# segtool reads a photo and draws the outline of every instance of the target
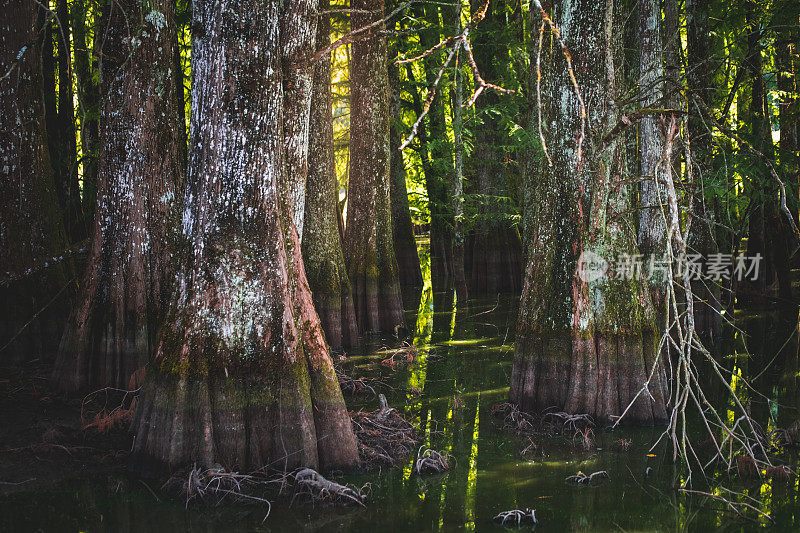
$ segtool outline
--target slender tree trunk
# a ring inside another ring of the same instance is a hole
[[[104,35],[103,92],[105,96],[100,144],[98,203],[90,253],[77,305],[72,314],[61,343],[53,376],[60,387],[69,392],[106,386],[126,388],[135,372],[144,367],[151,355],[174,277],[170,269],[170,243],[178,220],[175,199],[180,190],[183,173],[179,149],[181,138],[178,120],[175,78],[172,74],[175,32],[174,5],[168,0],[151,1],[147,7],[139,0],[124,0],[103,21]]]
[[[622,414],[645,382],[658,356],[653,311],[644,281],[590,269],[623,253],[634,254],[637,248],[631,204],[633,192],[626,173],[624,140],[614,139],[599,153],[592,152],[597,144],[588,138],[578,147],[581,129],[581,108],[562,57],[556,60],[546,82],[546,96],[558,110],[547,137],[553,164],[533,179],[538,209],[526,214],[533,217],[532,236],[519,315],[510,397],[525,410],[561,409],[571,413],[587,413],[604,422]],[[583,101],[588,103],[586,133],[600,137],[617,122],[618,116],[614,96],[615,63],[619,58],[614,20],[610,8],[614,2],[599,3],[593,0],[555,2],[554,18],[569,49]],[[650,394],[640,395],[626,416],[626,422],[649,423],[666,419],[665,382],[654,378],[649,384]]]
[[[354,302],[360,331],[389,332],[404,324],[404,320],[397,264],[394,252],[391,223],[389,189],[389,96],[386,41],[376,27],[368,38],[353,43],[350,74],[351,94],[350,172],[349,176],[347,216],[344,243],[344,254],[350,280],[353,286]],[[353,10],[350,24],[354,27],[365,26],[383,17],[384,0],[352,0]]]
[[[66,236],[56,197],[52,169],[46,144],[42,81],[42,42],[38,36],[45,14],[34,2],[26,0],[0,0],[0,73],[0,166],[0,275],[4,278],[0,286],[0,357],[5,361],[19,361],[38,358],[51,361],[68,309],[68,284],[71,278],[71,270],[68,263],[57,260],[50,266],[30,275],[25,275],[29,268],[49,262],[67,248]],[[11,276],[22,280],[9,282]]]
[[[463,201],[464,164],[463,135],[463,78],[461,66],[464,61],[463,51],[455,68],[452,92],[452,125],[454,140],[453,146],[454,172],[451,195],[453,218],[453,273],[458,305],[465,305],[468,299],[468,290],[465,273],[465,237],[463,223],[464,216]],[[461,32],[461,5],[450,7],[447,14],[450,28],[456,33]]]
[[[90,229],[94,220],[97,195],[97,167],[99,148],[99,87],[96,81],[96,65],[92,59],[92,52],[89,48],[86,34],[89,22],[89,0],[73,0],[72,26],[74,41],[74,64],[78,101],[78,115],[80,119],[81,158],[83,183],[82,190],[82,213],[87,226]]]
[[[225,0],[196,0],[193,5],[193,73],[190,153],[183,222],[181,266],[166,321],[140,395],[133,423],[136,438],[133,451],[140,468],[155,463],[174,468],[193,463],[242,471],[265,467],[287,471],[300,466],[328,469],[352,467],[358,461],[356,442],[303,270],[299,239],[287,205],[281,206],[279,182],[285,178],[285,161],[283,69],[293,67],[283,60],[282,51],[298,33],[282,34],[281,22],[286,4],[278,0],[235,2]]]
[[[304,219],[305,233],[302,243],[302,253],[309,285],[312,291],[314,303],[329,345],[336,348],[357,346],[358,342],[358,326],[355,318],[352,291],[344,261],[338,225],[337,200],[337,188],[335,171],[331,90],[331,67],[330,54],[315,64],[309,133],[309,156]],[[325,47],[330,41],[330,18],[324,14],[319,20],[317,34],[317,48]],[[320,0],[320,12],[329,9],[329,0]]]
[[[704,190],[710,184],[713,158],[711,133],[706,120],[697,114],[692,98],[698,98],[711,108],[713,97],[711,75],[712,71],[709,26],[708,3],[704,0],[687,0],[685,4],[687,31],[687,82],[690,96],[689,107],[690,112],[688,134],[694,183],[697,187],[694,194],[694,210],[688,245],[690,250],[701,255],[704,260],[719,252],[715,231],[715,203],[713,197]],[[692,291],[696,299],[694,303],[696,330],[707,344],[714,345],[721,331],[721,309],[720,288],[717,282],[703,279],[692,284]]]
[[[436,95],[431,104],[427,117],[427,137],[420,144],[420,150],[427,150],[428,164],[425,170],[425,180],[430,216],[430,237],[431,281],[434,292],[452,291],[454,279],[453,250],[453,236],[454,219],[452,197],[454,167],[452,149],[447,134],[447,128],[445,116],[445,101],[447,93],[447,76],[443,75],[436,90]],[[416,6],[416,16],[428,22],[429,27],[419,32],[420,45],[423,50],[429,50],[441,41],[439,6],[433,2]],[[429,89],[433,87],[443,63],[442,50],[437,50],[423,58],[425,84]]]
[[[399,67],[394,62],[396,55],[396,50],[391,50],[389,54],[388,75],[390,90],[390,126],[389,139],[390,161],[390,189],[392,230],[395,254],[398,262],[400,285],[404,288],[415,288],[422,287],[423,281],[419,257],[410,213],[406,183],[406,175],[403,154],[398,148],[402,142],[400,129],[402,125],[402,111],[400,103],[401,89],[399,75]]]
[[[58,80],[57,89],[58,98],[56,115],[53,121],[53,128],[48,130],[48,134],[52,139],[51,163],[53,167],[55,184],[64,219],[65,227],[69,242],[77,242],[85,237],[86,229],[82,211],[77,169],[77,155],[73,101],[71,61],[70,24],[69,10],[66,0],[55,0],[57,18],[53,35],[56,43]]]
[[[483,197],[482,207],[469,242],[467,265],[471,294],[495,294],[499,292],[519,292],[521,288],[522,260],[522,245],[519,230],[508,220],[511,214],[503,200],[509,195],[506,179],[503,156],[500,148],[503,144],[499,123],[495,116],[484,111],[497,103],[497,95],[487,91],[476,103],[476,111],[483,114],[483,123],[475,129],[475,146],[471,163],[474,181],[478,193]],[[493,11],[499,7],[491,3],[486,15],[474,34],[473,50],[476,63],[483,78],[489,82],[497,82],[495,59],[501,48],[493,35],[500,27],[499,15]],[[472,0],[473,12],[484,6],[484,0]]]

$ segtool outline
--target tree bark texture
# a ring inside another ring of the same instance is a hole
[[[279,182],[284,179],[286,142],[281,126],[287,111],[283,90],[283,51],[289,39],[299,38],[296,32],[283,33],[280,21],[288,4],[279,0],[196,0],[193,6],[193,75],[189,165],[183,213],[181,265],[165,322],[138,401],[133,423],[136,438],[133,451],[140,469],[152,464],[177,468],[194,462],[207,466],[217,463],[230,470],[248,471],[259,468],[288,471],[300,466],[322,469],[349,468],[358,462],[356,442],[303,270],[299,239],[287,205],[281,206]]]
[[[169,261],[179,215],[175,200],[180,194],[184,171],[180,155],[182,139],[176,93],[179,89],[173,74],[175,29],[174,4],[168,0],[124,0],[104,18],[103,107],[98,171],[100,180],[96,213],[89,257],[78,299],[63,336],[53,377],[60,387],[68,392],[107,386],[127,388],[133,374],[145,366],[153,350],[174,277]]]
[[[532,178],[537,209],[527,212],[533,218],[530,247],[520,308],[510,398],[525,410],[536,411],[551,408],[590,415],[603,422],[621,414],[646,382],[657,357],[653,311],[644,280],[616,277],[612,271],[598,277],[581,275],[580,264],[596,255],[609,261],[619,253],[636,254],[632,201],[633,191],[626,177],[624,140],[617,139],[599,153],[593,152],[591,138],[580,144],[581,108],[568,74],[564,59],[554,52],[554,64],[545,80],[546,96],[556,109],[547,138],[553,165]],[[554,18],[569,49],[583,101],[589,103],[586,133],[608,131],[618,120],[614,98],[616,73],[614,65],[620,58],[611,3],[581,0],[555,3]],[[624,421],[648,424],[666,419],[666,383],[660,365],[648,385],[651,396],[644,393],[632,406]]]
[[[331,66],[330,55],[326,55],[315,66],[309,130],[309,155],[304,218],[305,234],[301,244],[307,279],[313,295],[314,305],[319,316],[328,342],[333,348],[352,347],[358,345],[358,327],[355,316],[352,291],[344,261],[338,224],[337,189],[335,171],[331,90]],[[317,35],[317,45],[324,48],[330,41],[330,21],[326,15],[319,19]],[[320,11],[329,9],[329,0],[320,0]]]
[[[350,69],[351,95],[350,168],[348,191],[347,219],[344,242],[344,254],[350,280],[353,286],[354,303],[360,332],[393,332],[397,326],[404,326],[404,319],[398,272],[392,236],[389,188],[389,96],[386,39],[379,32],[381,28],[375,27],[368,37],[353,43]],[[355,10],[351,18],[351,25],[356,28],[365,26],[383,17],[384,0],[354,0],[351,7]]]
[[[68,309],[70,292],[68,288],[72,273],[68,263],[58,261],[32,275],[25,275],[28,269],[59,255],[68,246],[58,203],[46,140],[42,83],[42,39],[38,38],[45,14],[35,3],[27,0],[1,0],[0,8],[0,73],[0,144],[0,277],[23,277],[18,281],[0,283],[0,358],[9,363],[38,358],[52,360]]]
[[[503,143],[499,122],[493,114],[484,112],[488,108],[497,103],[498,97],[494,92],[487,91],[476,101],[476,113],[483,115],[483,123],[475,129],[474,140],[475,146],[470,163],[472,175],[471,179],[477,192],[483,199],[479,215],[467,244],[466,269],[472,295],[493,295],[499,292],[519,293],[522,283],[522,244],[518,228],[505,218],[510,213],[503,199],[509,196],[506,180],[506,171],[500,149]],[[486,81],[496,83],[498,78],[494,64],[500,47],[492,35],[501,25],[499,14],[494,11],[505,7],[491,3],[485,17],[474,33],[473,49],[475,61],[482,76]],[[473,11],[483,6],[483,0],[472,0]]]

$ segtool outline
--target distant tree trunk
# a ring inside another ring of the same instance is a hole
[[[351,93],[350,169],[348,191],[347,219],[344,242],[344,254],[350,280],[353,286],[354,302],[360,331],[379,332],[391,332],[404,323],[397,262],[394,253],[391,223],[389,188],[389,97],[386,40],[376,27],[368,38],[353,43],[350,73]],[[355,28],[365,26],[383,17],[384,0],[353,0],[351,24]]]
[[[92,51],[88,47],[86,34],[89,21],[89,0],[73,0],[72,26],[74,41],[74,66],[78,99],[78,114],[80,119],[81,159],[83,179],[82,194],[82,209],[87,228],[91,228],[94,219],[97,196],[97,169],[99,146],[99,87],[95,77],[96,67],[92,59]],[[95,22],[95,28],[100,27]],[[95,15],[96,20],[101,17]]]
[[[713,167],[712,136],[706,120],[698,115],[690,98],[699,98],[709,107],[713,105],[712,98],[713,94],[711,76],[712,72],[708,4],[705,0],[687,0],[685,4],[687,30],[687,82],[690,95],[689,109],[690,113],[688,132],[693,178],[696,188],[694,198],[694,210],[688,242],[689,249],[707,261],[711,255],[719,252],[715,231],[715,200],[711,194],[706,194],[706,186],[710,184]],[[691,284],[694,296],[695,322],[696,329],[706,344],[715,344],[721,330],[721,309],[720,288],[717,282],[703,279]]]
[[[644,281],[578,267],[601,266],[601,258],[610,261],[620,254],[636,253],[635,213],[631,208],[633,188],[626,170],[624,141],[616,137],[599,153],[594,152],[598,139],[617,122],[619,113],[614,102],[616,72],[613,63],[619,60],[614,19],[603,4],[592,0],[555,2],[554,16],[570,52],[583,100],[589,106],[586,131],[589,136],[581,145],[581,161],[577,144],[581,129],[581,110],[562,57],[554,53],[554,64],[546,81],[546,97],[558,110],[547,139],[553,163],[532,179],[538,208],[526,214],[532,217],[532,236],[519,315],[510,396],[523,410],[537,411],[552,407],[572,413],[587,413],[604,422],[622,413],[646,381],[657,356],[653,311]],[[642,394],[626,415],[626,422],[649,423],[666,419],[666,383],[657,377],[648,384],[651,395]]]
[[[461,69],[464,59],[459,55],[459,61],[455,70],[452,91],[452,125],[454,140],[453,146],[454,172],[451,195],[453,218],[453,273],[458,305],[466,304],[468,297],[468,290],[465,273],[465,237],[463,223],[464,214],[463,205],[464,156],[463,143],[463,77]],[[451,29],[456,33],[461,32],[461,5],[449,8],[447,20]]]
[[[69,392],[106,386],[126,388],[135,372],[145,366],[154,347],[174,276],[170,268],[171,243],[178,220],[175,198],[180,193],[183,171],[179,154],[181,126],[178,122],[175,78],[172,74],[175,31],[174,4],[168,0],[150,2],[148,11],[139,0],[125,0],[102,21],[104,35],[103,92],[105,96],[100,143],[98,204],[90,253],[78,301],[63,336],[53,377],[60,387]]]
[[[795,193],[795,202],[788,202],[796,221],[798,217],[797,193],[800,189],[800,119],[800,100],[797,96],[800,91],[798,84],[798,76],[800,76],[800,66],[797,59],[800,28],[791,28],[781,31],[776,47],[776,65],[778,72],[778,88],[782,96],[779,105],[780,147],[779,161],[784,168],[785,182]],[[800,253],[791,259],[796,263],[800,258]]]
[[[193,17],[191,144],[183,220],[181,266],[165,323],[138,402],[132,426],[136,435],[133,452],[139,468],[160,464],[172,469],[195,463],[206,466],[218,463],[230,470],[247,471],[264,467],[288,471],[300,466],[327,469],[352,467],[358,460],[356,442],[302,266],[299,238],[286,205],[281,206],[279,183],[285,170],[283,69],[295,67],[281,60],[288,40],[299,38],[297,30],[284,35],[281,25],[287,4],[278,0],[194,0]]]
[[[426,118],[428,125],[426,139],[420,141],[420,150],[427,150],[428,164],[424,171],[430,218],[430,251],[431,281],[434,292],[452,291],[454,279],[453,248],[453,236],[454,219],[452,197],[454,167],[452,149],[448,138],[445,114],[446,86],[447,77],[443,76],[440,81]],[[429,26],[419,32],[421,50],[429,50],[441,41],[439,7],[436,3],[417,4],[414,12],[417,17],[428,22]],[[425,84],[429,89],[433,87],[443,63],[442,50],[437,50],[423,58]]]
[[[58,74],[56,115],[48,122],[48,135],[50,139],[50,154],[57,194],[61,208],[69,242],[77,242],[86,236],[86,228],[82,213],[77,167],[77,154],[73,102],[71,62],[70,25],[69,9],[66,0],[55,0],[57,18],[53,25],[53,36],[57,52],[55,64]]]
[[[406,175],[403,154],[398,148],[402,142],[400,128],[402,124],[402,112],[400,102],[401,89],[399,75],[399,67],[393,62],[396,55],[396,49],[389,53],[388,75],[390,91],[390,127],[389,140],[390,162],[390,189],[392,230],[394,245],[394,249],[398,264],[400,285],[404,288],[422,287],[423,283],[419,257],[410,213],[406,183]]]
[[[302,253],[309,285],[312,292],[314,303],[329,345],[336,348],[357,346],[358,342],[358,330],[353,303],[352,289],[348,277],[343,255],[338,224],[337,201],[337,186],[335,172],[331,86],[331,68],[330,55],[326,55],[315,66],[309,133],[309,155],[304,218],[305,234],[302,243]],[[330,18],[324,14],[319,20],[317,34],[317,47],[321,48],[330,43]],[[329,9],[329,0],[320,0],[320,12]]]
[[[501,147],[503,143],[499,121],[491,114],[483,112],[483,123],[474,128],[475,145],[471,163],[476,192],[482,196],[482,207],[469,242],[466,264],[470,281],[470,290],[473,295],[482,294],[494,295],[499,292],[519,292],[521,288],[522,262],[522,245],[519,230],[507,218],[512,214],[502,199],[508,197],[507,179]],[[501,47],[497,44],[494,34],[500,24],[495,9],[505,8],[491,3],[486,15],[474,34],[473,50],[476,63],[483,78],[489,82],[497,82],[495,63],[496,55]],[[480,113],[498,102],[497,95],[486,91],[476,103],[476,111]],[[485,0],[472,0],[473,11],[483,7]]]
[[[658,124],[659,117],[653,115],[642,118],[639,127],[639,150],[640,174],[643,178],[641,185],[638,242],[646,270],[652,261],[662,261],[666,250],[666,234],[665,215],[667,211],[665,190],[660,192],[656,176],[657,172],[663,178],[665,166],[659,162],[663,155],[664,143]],[[638,4],[639,25],[638,32],[639,65],[638,80],[641,105],[652,107],[662,106],[664,77],[663,51],[661,35],[661,9],[659,0],[641,0]],[[648,278],[652,301],[659,317],[658,326],[661,327],[661,315],[666,309],[666,281],[663,276],[656,276],[654,271]]]
[[[294,0],[287,4],[282,20],[282,31],[284,35],[293,34],[294,38],[286,40],[283,44],[283,60],[286,67],[284,74],[284,87],[285,111],[283,127],[286,141],[286,159],[287,171],[283,183],[278,184],[302,242],[304,223],[304,212],[308,166],[309,134],[309,117],[312,95],[313,69],[301,66],[315,48],[317,21],[317,8],[318,0]]]
[[[791,280],[789,268],[787,237],[791,235],[787,221],[778,209],[778,189],[765,165],[760,161],[756,161],[756,171],[752,172],[750,198],[751,203],[747,252],[750,257],[760,253],[764,260],[764,264],[755,285],[761,295],[769,294],[791,301]],[[763,63],[761,55],[761,30],[757,3],[749,0],[746,5],[747,41],[747,57],[745,63],[751,82],[751,95],[749,113],[752,142],[756,149],[770,159],[774,158],[775,152],[772,137],[771,118],[765,81],[763,75]]]
[[[0,278],[0,325],[0,358],[9,363],[38,358],[51,361],[68,309],[67,285],[71,277],[69,263],[57,261],[51,266],[27,276],[25,271],[49,262],[67,248],[66,236],[56,197],[52,170],[46,145],[42,83],[42,46],[39,33],[45,14],[35,3],[28,0],[0,0],[0,73],[0,226]],[[9,281],[13,277],[19,281]]]

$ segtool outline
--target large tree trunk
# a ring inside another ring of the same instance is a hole
[[[692,253],[700,254],[705,261],[719,250],[715,232],[716,215],[714,198],[704,190],[712,181],[711,173],[713,169],[712,135],[705,118],[698,116],[692,98],[698,98],[711,108],[713,93],[711,75],[713,71],[710,58],[709,11],[708,1],[702,0],[686,0],[687,46],[687,82],[690,95],[689,109],[690,113],[688,132],[693,178],[696,188],[694,195],[694,209],[688,245]],[[695,298],[694,304],[696,329],[706,344],[715,344],[722,327],[720,289],[717,281],[702,279],[692,283],[692,291]]]
[[[658,127],[659,117],[652,115],[643,118],[640,123],[639,148],[640,174],[643,178],[641,183],[638,240],[639,248],[643,255],[645,270],[651,265],[651,261],[659,261],[664,258],[666,250],[666,205],[665,191],[659,187],[656,175],[663,177],[666,166],[673,162],[660,162],[664,149],[664,141]],[[663,86],[664,66],[661,33],[661,9],[659,0],[641,0],[638,4],[639,23],[638,29],[639,66],[638,81],[641,104],[650,107],[661,107],[664,95]],[[666,280],[664,276],[651,272],[648,278],[652,301],[657,312],[659,328],[661,325],[661,315],[666,309]]]
[[[398,149],[402,141],[400,130],[402,123],[402,111],[400,101],[401,89],[399,75],[399,67],[394,61],[397,55],[396,45],[389,53],[388,75],[390,91],[390,128],[389,139],[390,161],[390,188],[392,231],[395,253],[398,264],[400,285],[404,288],[415,288],[423,286],[421,267],[410,213],[406,183],[406,174],[403,153]]]
[[[476,112],[482,114],[482,124],[476,127],[474,135],[475,148],[470,161],[473,173],[472,180],[483,199],[480,212],[468,244],[466,264],[472,295],[483,294],[493,295],[499,292],[517,293],[521,290],[522,260],[522,245],[519,230],[510,220],[510,212],[504,199],[509,196],[505,166],[502,150],[503,140],[499,122],[494,114],[484,112],[499,101],[495,93],[486,91],[476,103]],[[473,48],[475,61],[482,76],[487,82],[498,83],[495,65],[498,53],[508,53],[497,44],[495,32],[500,31],[501,22],[499,13],[506,7],[492,2],[484,19],[475,31]],[[484,0],[472,0],[473,13],[484,6]]]
[[[37,4],[28,0],[1,0],[0,6],[0,65],[0,141],[0,274],[4,279],[0,283],[0,355],[4,361],[19,361],[38,358],[52,360],[68,309],[67,286],[71,277],[68,264],[51,260],[68,246],[55,192],[54,181],[46,144],[42,84],[42,51],[39,33],[44,16]]]
[[[183,220],[181,267],[167,317],[140,396],[133,424],[136,436],[133,452],[140,466],[156,463],[175,468],[195,462],[207,466],[217,463],[230,470],[274,469],[287,471],[300,466],[329,469],[352,467],[358,460],[355,438],[313,304],[300,257],[300,242],[287,206],[280,207],[279,183],[285,171],[283,68],[294,68],[281,60],[288,37],[281,32],[281,0],[234,2],[226,0],[195,0],[193,7],[193,73],[190,154]]]
[[[393,332],[397,326],[404,326],[404,319],[399,280],[392,235],[389,190],[389,94],[387,70],[387,54],[385,37],[379,33],[381,27],[375,27],[368,38],[353,43],[350,73],[351,91],[350,171],[348,189],[347,219],[344,242],[344,254],[350,280],[353,286],[354,302],[360,331],[379,332]],[[383,17],[384,0],[353,0],[351,25],[356,28],[365,26]]]
[[[317,21],[317,8],[318,0],[294,0],[287,3],[281,22],[282,35],[292,37],[283,41],[284,80],[284,104],[285,110],[283,127],[286,144],[285,158],[287,167],[284,180],[279,184],[282,196],[302,241],[304,224],[304,216],[309,144],[309,119],[314,71],[305,64],[311,51],[315,48]]]
[[[618,254],[637,252],[631,203],[632,189],[626,172],[624,141],[615,138],[599,153],[592,152],[602,134],[617,122],[613,63],[619,56],[615,42],[614,19],[603,4],[590,0],[555,3],[554,17],[569,48],[583,101],[589,103],[586,134],[598,136],[578,145],[581,128],[581,109],[562,58],[557,56],[547,80],[547,98],[558,110],[547,139],[554,164],[532,178],[538,209],[525,213],[532,218],[532,236],[520,309],[510,396],[524,410],[560,409],[573,413],[589,413],[601,422],[620,416],[646,381],[657,356],[653,312],[644,280],[588,275],[596,271],[578,269],[588,263],[599,263],[598,255],[608,261]],[[664,380],[659,372],[649,384],[650,395],[642,394],[626,415],[626,422],[651,423],[666,419]]]
[[[305,234],[302,243],[302,253],[309,285],[312,291],[314,303],[329,345],[336,348],[357,346],[358,342],[358,330],[353,303],[352,291],[344,261],[338,224],[337,189],[335,171],[331,90],[331,63],[329,53],[315,65],[309,132],[309,155],[304,218]],[[325,14],[319,21],[317,35],[317,47],[323,47],[330,43],[330,19]],[[320,0],[320,12],[329,9],[329,0]]]
[[[97,180],[99,144],[99,87],[95,77],[96,67],[92,58],[92,51],[88,48],[87,33],[89,21],[89,0],[73,0],[72,26],[74,41],[74,66],[78,99],[78,111],[81,127],[80,137],[81,141],[82,187],[82,206],[83,216],[89,228],[94,220],[98,185]],[[96,22],[100,17],[95,13],[95,28],[100,27]]]
[[[175,32],[174,5],[168,0],[149,3],[150,10],[144,9],[140,0],[124,0],[121,9],[110,10],[104,21],[103,93],[105,97],[100,144],[98,202],[90,253],[77,305],[72,314],[61,343],[54,378],[61,388],[70,392],[92,387],[112,386],[126,388],[134,372],[145,366],[152,352],[174,276],[170,271],[170,244],[179,216],[174,203],[182,182],[183,169],[180,158],[181,128],[178,119],[175,78],[172,74]]]

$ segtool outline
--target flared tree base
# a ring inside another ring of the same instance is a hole
[[[550,408],[574,414],[589,414],[599,423],[615,422],[627,410],[622,423],[648,425],[664,422],[667,418],[666,404],[667,399],[665,374],[660,362],[653,373],[655,344],[651,336],[613,335],[598,335],[592,338],[566,334],[561,336],[518,337],[511,380],[510,399],[526,412],[540,412]],[[645,385],[647,390],[636,396]]]

